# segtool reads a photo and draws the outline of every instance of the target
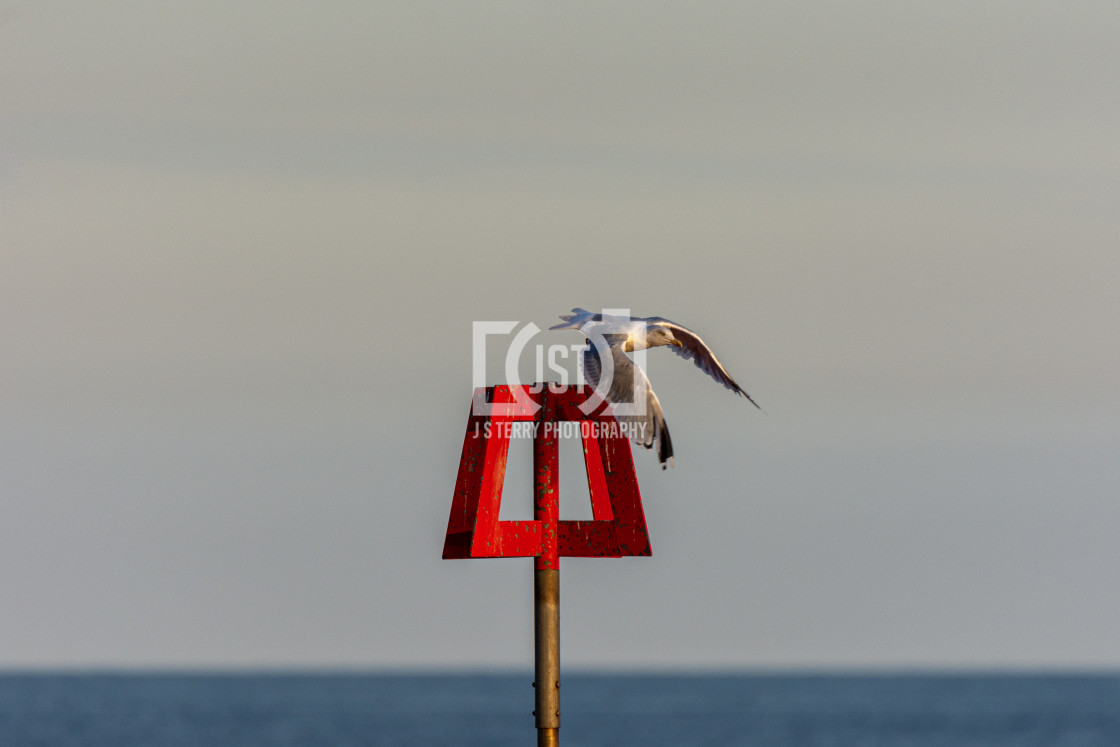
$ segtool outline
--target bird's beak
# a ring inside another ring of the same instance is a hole
[[[679,347],[683,347],[683,343],[680,340],[674,339],[669,343],[672,345]]]

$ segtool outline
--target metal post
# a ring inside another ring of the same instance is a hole
[[[535,679],[536,725],[538,732],[537,747],[557,747],[560,718],[559,615],[559,570],[535,570]]]
[[[534,559],[535,625],[535,721],[538,732],[538,747],[558,747],[560,719],[559,593],[558,518],[558,443],[556,431],[553,427],[552,398],[546,397],[538,419],[534,443],[534,518],[541,523],[541,554]]]

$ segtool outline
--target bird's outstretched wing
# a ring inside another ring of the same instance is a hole
[[[602,315],[593,313],[578,307],[572,309],[572,313],[559,316],[563,323],[550,327],[549,330],[570,329],[581,329],[587,322],[598,322],[602,320]]]
[[[744,397],[757,408],[762,409],[734,380],[715,355],[699,335],[687,328],[663,317],[652,316],[643,318],[630,316],[629,321],[668,328],[681,343],[680,347],[670,346],[673,352],[687,360],[692,359],[698,368],[731,391]],[[605,321],[603,315],[590,312],[578,307],[572,309],[572,313],[559,316],[565,322],[549,329],[579,329],[587,331]],[[612,327],[624,319],[609,317]]]
[[[698,334],[683,326],[662,317],[648,317],[641,320],[650,325],[656,325],[667,328],[672,332],[674,337],[682,343],[681,347],[669,346],[672,351],[686,360],[692,359],[697,367],[730,390],[743,396],[757,408],[762,408],[737,384],[712,351]]]

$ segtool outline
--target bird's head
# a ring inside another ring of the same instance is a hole
[[[628,339],[624,349],[628,352],[634,350],[663,346],[672,346],[681,347],[682,343],[673,334],[668,328],[656,325],[650,325],[645,327],[644,335],[640,334],[634,334]]]

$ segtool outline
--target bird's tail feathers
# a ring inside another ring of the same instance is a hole
[[[663,470],[668,466],[673,466],[673,458],[674,454],[672,443],[660,403],[655,393],[650,388],[647,392],[647,417],[646,422],[653,432],[646,434],[645,448],[651,448],[655,439],[657,443],[658,458]]]
[[[660,418],[658,425],[658,457],[663,470],[668,466],[673,466],[674,460],[674,454],[671,439],[664,418]]]

